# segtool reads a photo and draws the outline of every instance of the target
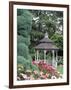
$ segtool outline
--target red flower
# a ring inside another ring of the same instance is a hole
[[[43,61],[38,61],[40,62],[34,61],[33,60],[33,64],[37,65],[38,67],[41,71],[45,70],[51,74],[54,74],[56,70],[53,66],[48,64]]]

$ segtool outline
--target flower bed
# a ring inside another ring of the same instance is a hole
[[[27,70],[26,73],[20,73],[19,78],[18,76],[18,80],[33,80],[46,79],[55,79],[62,78],[62,74],[61,76],[60,72],[57,71],[53,66],[48,64],[43,61],[38,61],[40,62],[34,61],[32,61],[32,64],[37,66],[38,68],[38,70],[32,70],[34,71],[30,70]]]
[[[48,78],[52,78],[52,76],[55,76],[56,78],[60,78],[61,75],[60,72],[57,71],[56,68],[55,68],[51,65],[48,64],[43,61],[35,62],[34,60],[32,63],[36,65],[37,65],[37,66],[41,72],[42,71],[44,74],[48,74]]]

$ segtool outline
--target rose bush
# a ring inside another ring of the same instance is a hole
[[[36,65],[37,65],[37,66],[41,72],[42,71],[45,75],[46,73],[49,77],[47,78],[52,78],[50,77],[55,76],[57,78],[61,77],[60,76],[60,73],[58,72],[56,68],[55,68],[51,65],[48,64],[43,61],[38,61],[40,62],[33,61],[32,63]]]

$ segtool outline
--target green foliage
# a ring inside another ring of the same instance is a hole
[[[22,56],[17,56],[17,64],[18,62],[17,67],[18,69],[18,73],[24,72],[25,74],[26,70],[30,70],[31,68],[30,64],[31,65],[30,59],[26,59]]]
[[[44,56],[43,50],[41,50],[39,54],[40,61],[41,60],[43,60]]]
[[[63,66],[59,65],[58,64],[57,70],[62,74],[63,74]]]
[[[30,62],[31,64],[30,59],[26,59],[22,56],[17,56],[17,61],[18,63],[24,65],[22,66],[26,66],[30,64]]]
[[[23,14],[23,9],[17,9],[17,16],[19,16]]]
[[[30,32],[31,37],[31,40],[34,41],[39,41],[42,37],[43,39],[43,35],[44,36],[42,32],[34,30],[32,30],[31,34]]]
[[[54,34],[51,38],[55,43],[59,49],[63,50],[63,36],[59,34],[55,33],[57,34]]]
[[[20,75],[21,72],[22,74],[25,70],[23,66],[23,64],[17,64],[17,75]]]
[[[19,74],[24,71],[24,66],[23,65],[24,61],[23,63],[24,59],[23,56],[17,56],[17,70],[18,74]]]
[[[22,72],[24,73],[28,70],[35,71],[33,70],[38,70],[38,67],[36,65],[32,65],[32,64],[29,59],[26,59],[22,56],[18,56],[17,59],[18,66],[17,64],[18,72],[18,74]]]
[[[17,23],[18,33],[22,32],[21,31],[19,30],[23,30],[22,33],[23,31],[27,31],[25,32],[29,33],[31,29],[32,20],[31,22],[32,18],[32,16],[28,10],[23,10],[23,14],[19,16],[17,16]],[[23,32],[22,34],[24,34]]]
[[[49,37],[51,37],[56,31],[60,31],[62,34],[62,30],[60,30],[61,25],[63,27],[63,12],[59,11],[61,12],[55,11],[49,11],[35,10],[37,11],[34,10],[32,11],[31,12],[33,17],[32,30],[33,31],[32,38],[33,36],[34,34],[37,30],[38,35],[37,38],[41,37],[40,36],[40,34],[41,32],[42,33],[42,37],[47,30]],[[36,38],[35,37],[33,38],[32,39]],[[62,28],[62,29],[63,29],[64,28]],[[32,32],[31,31],[31,33],[32,33]],[[36,34],[35,33],[35,35],[36,35]],[[39,32],[40,32],[40,33],[39,33]]]
[[[24,58],[28,59],[29,52],[28,49],[27,45],[26,45],[23,43],[18,43],[17,48],[18,46],[17,51],[18,53],[17,54],[24,57]]]
[[[63,64],[63,60],[59,60],[58,63],[58,65]]]
[[[30,45],[30,37],[24,37],[21,35],[17,35],[17,43],[25,43],[27,46]]]
[[[58,65],[63,65],[63,57],[60,57],[58,61]]]
[[[37,66],[35,65],[31,65],[31,70],[33,71],[37,70],[39,73],[39,70]]]
[[[30,33],[31,38],[30,41],[31,39],[30,47],[30,51],[33,58],[34,56],[33,52],[31,52],[31,49],[36,46],[39,42],[39,40],[41,40],[44,36],[45,32],[48,32],[49,39],[50,38],[54,41],[56,45],[59,49],[63,50],[63,36],[62,38],[63,32],[63,12],[61,11],[53,11],[39,10],[29,10],[32,15],[32,29]],[[42,59],[43,58],[43,54],[41,52],[40,58]],[[56,32],[58,32],[57,36],[56,33]]]
[[[32,60],[30,55],[29,52],[29,48],[28,48],[30,44],[30,35],[32,20],[32,16],[28,10],[24,10],[18,9],[17,14],[17,69],[18,67],[17,72],[19,73],[24,72],[25,74],[26,70],[30,70],[32,67],[31,68],[32,64],[31,60]]]

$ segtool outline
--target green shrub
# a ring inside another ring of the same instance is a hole
[[[22,35],[18,35],[17,38],[17,43],[25,43],[27,46],[30,45],[30,38],[28,37],[23,37]]]
[[[21,65],[22,68],[20,68],[21,69],[20,72],[22,72],[23,71],[25,74],[26,70],[28,70],[31,69],[30,65],[31,65],[31,63],[30,60],[26,59],[23,56],[17,56],[17,66],[19,65]],[[17,67],[18,68],[18,67]]]
[[[22,56],[26,59],[29,59],[29,53],[28,46],[23,43],[18,43],[17,48],[17,54],[18,56]]]

